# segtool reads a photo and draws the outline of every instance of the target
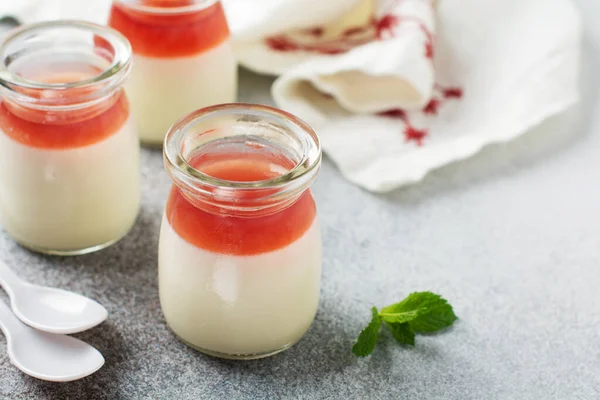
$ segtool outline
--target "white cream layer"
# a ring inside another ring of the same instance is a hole
[[[139,143],[133,121],[131,117],[117,132],[101,142],[80,148],[54,150],[26,146],[12,139],[0,130],[0,222],[8,233],[19,242],[27,246],[57,251],[75,251],[107,243],[124,236],[134,223],[139,207],[140,194]]]
[[[169,58],[157,58],[134,55],[134,62],[132,71],[126,85],[127,94],[130,100],[133,114],[136,120],[141,140],[148,143],[161,143],[169,127],[180,118],[200,108],[216,104],[233,102],[236,98],[237,90],[237,68],[230,42],[226,41],[216,47],[207,51],[191,57]]]
[[[168,324],[175,333],[188,343],[198,348],[229,355],[258,354],[273,352],[299,340],[311,325],[318,308],[321,273],[321,236],[317,219],[302,237],[282,249],[253,256],[235,256],[212,253],[194,246],[180,237],[174,230],[167,219],[163,217],[159,246],[159,292],[162,309]]]

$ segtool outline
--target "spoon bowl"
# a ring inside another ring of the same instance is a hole
[[[91,328],[103,322],[108,316],[107,310],[95,301],[75,293],[59,289],[32,284],[24,281],[15,274],[7,265],[0,261],[0,284],[5,290],[9,296],[14,314],[22,321],[34,328],[47,332],[59,334],[68,334],[80,332]]]
[[[104,358],[98,350],[83,341],[69,336],[38,331],[31,329],[23,334],[13,338],[8,347],[8,352],[11,363],[27,374],[39,379],[60,382],[76,380],[92,374],[102,367],[104,363]]]
[[[75,293],[59,289],[27,284],[18,288],[18,295],[13,296],[11,302],[14,313],[20,320],[37,329],[52,333],[65,334],[80,332],[91,328],[103,322],[108,316],[107,310],[97,302]]]

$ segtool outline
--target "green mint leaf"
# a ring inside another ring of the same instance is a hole
[[[394,323],[410,323],[411,328],[416,332],[434,332],[452,325],[457,318],[453,311],[452,307],[439,295],[429,292],[414,292],[398,303],[386,307],[381,310],[380,316],[384,321]]]
[[[417,318],[410,322],[410,326],[415,332],[422,333],[428,333],[435,332],[450,326],[458,319],[453,310],[452,306],[445,301],[444,299],[440,298],[441,301],[436,305],[430,306],[426,310],[421,312]]]
[[[377,308],[373,306],[372,311],[372,317],[371,321],[366,328],[363,329],[358,337],[356,342],[352,348],[352,352],[357,356],[364,357],[371,354],[377,343],[379,335],[379,331],[381,323]]]
[[[385,320],[385,323],[391,331],[395,339],[401,344],[415,346],[415,334],[412,329],[409,323],[392,323]]]
[[[417,312],[421,309],[437,304],[440,300],[442,296],[429,292],[413,292],[400,302],[383,308],[381,309],[381,313],[403,313],[412,311]]]

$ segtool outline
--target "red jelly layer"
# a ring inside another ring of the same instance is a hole
[[[14,140],[28,146],[47,149],[67,149],[88,146],[106,139],[118,131],[125,123],[129,117],[129,105],[122,89],[114,97],[107,101],[115,102],[107,109],[95,114],[88,119],[81,116],[90,112],[89,110],[77,110],[61,113],[54,122],[49,122],[47,118],[47,112],[26,108],[0,101],[0,130]]]
[[[200,10],[181,13],[156,13],[139,10],[115,2],[112,7],[109,20],[109,25],[122,33],[130,41],[134,53],[144,56],[162,58],[190,56],[204,52],[220,44],[230,36],[224,11],[220,2]],[[163,7],[167,12],[169,8],[184,7],[194,3],[188,0],[146,0],[143,5],[155,7]]]
[[[175,185],[171,189],[166,208],[166,216],[174,230],[184,239],[195,246],[215,253],[246,256],[254,255],[283,248],[301,237],[311,226],[316,215],[315,203],[309,190],[302,194],[297,201],[290,206],[273,214],[253,217],[228,216],[204,211],[191,204]],[[237,181],[259,181],[273,178],[281,175],[283,166],[268,156],[249,153],[238,153],[206,158],[191,164],[197,169],[216,178]],[[252,192],[240,193],[240,199],[247,200],[252,196]]]

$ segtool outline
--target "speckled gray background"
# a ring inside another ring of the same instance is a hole
[[[324,265],[322,299],[317,319],[304,339],[284,354],[253,362],[222,361],[204,356],[182,345],[167,329],[158,305],[156,251],[159,222],[169,183],[158,151],[143,150],[143,208],[133,231],[120,243],[100,253],[74,258],[57,258],[38,255],[18,247],[4,233],[0,233],[0,256],[31,281],[74,290],[100,301],[110,312],[108,322],[77,336],[97,347],[106,357],[106,365],[93,376],[71,383],[47,383],[26,376],[11,365],[5,352],[5,340],[0,338],[0,399],[355,399],[498,399],[543,400],[600,399],[600,104],[597,97],[600,84],[600,3],[596,0],[581,1],[587,26],[584,45],[583,103],[579,109],[549,122],[513,143],[488,147],[479,155],[431,174],[421,183],[384,196],[369,194],[345,182],[328,159],[314,188],[324,233]],[[419,337],[416,348],[400,348],[386,332],[371,357],[358,360],[349,352],[354,339],[369,317],[369,307],[390,304],[413,290],[434,290],[448,298],[461,318],[454,328],[441,335]],[[269,79],[243,73],[242,99],[268,103]]]

